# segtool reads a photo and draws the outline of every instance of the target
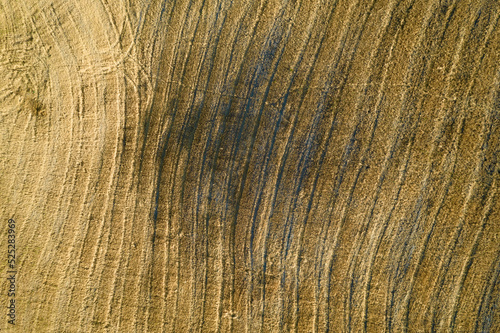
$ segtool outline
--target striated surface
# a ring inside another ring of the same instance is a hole
[[[500,3],[489,0],[449,1],[344,0],[124,1],[0,1],[0,209],[3,226],[0,230],[3,272],[7,271],[7,219],[16,220],[16,326],[8,325],[6,316],[0,316],[0,328],[20,332],[500,332],[500,82]],[[7,307],[7,283],[3,284],[0,300]]]

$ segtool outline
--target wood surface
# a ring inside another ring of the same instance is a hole
[[[17,332],[500,332],[500,2],[493,0],[167,0],[0,0],[0,247],[3,277],[7,276],[8,219],[16,221],[16,325],[8,324],[7,280],[2,278],[0,330]]]

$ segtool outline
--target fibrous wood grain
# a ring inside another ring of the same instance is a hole
[[[326,0],[24,1],[0,0],[0,209],[1,213],[0,250],[7,262],[7,220],[15,219],[17,260],[15,327],[0,314],[0,329],[26,332],[500,332],[500,156],[500,3],[492,0]],[[0,298],[7,307],[7,282]]]

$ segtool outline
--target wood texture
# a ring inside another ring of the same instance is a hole
[[[16,220],[18,265],[15,328],[1,315],[0,329],[26,332],[500,332],[500,61],[499,2],[492,0],[313,0],[31,1],[0,0],[0,188],[0,253],[7,250],[7,219]],[[7,306],[6,283],[2,283],[2,306]]]

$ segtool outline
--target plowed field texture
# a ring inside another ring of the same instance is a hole
[[[195,332],[240,333],[267,332],[500,332],[500,0],[0,0],[0,310],[0,330],[8,332],[63,333]]]

